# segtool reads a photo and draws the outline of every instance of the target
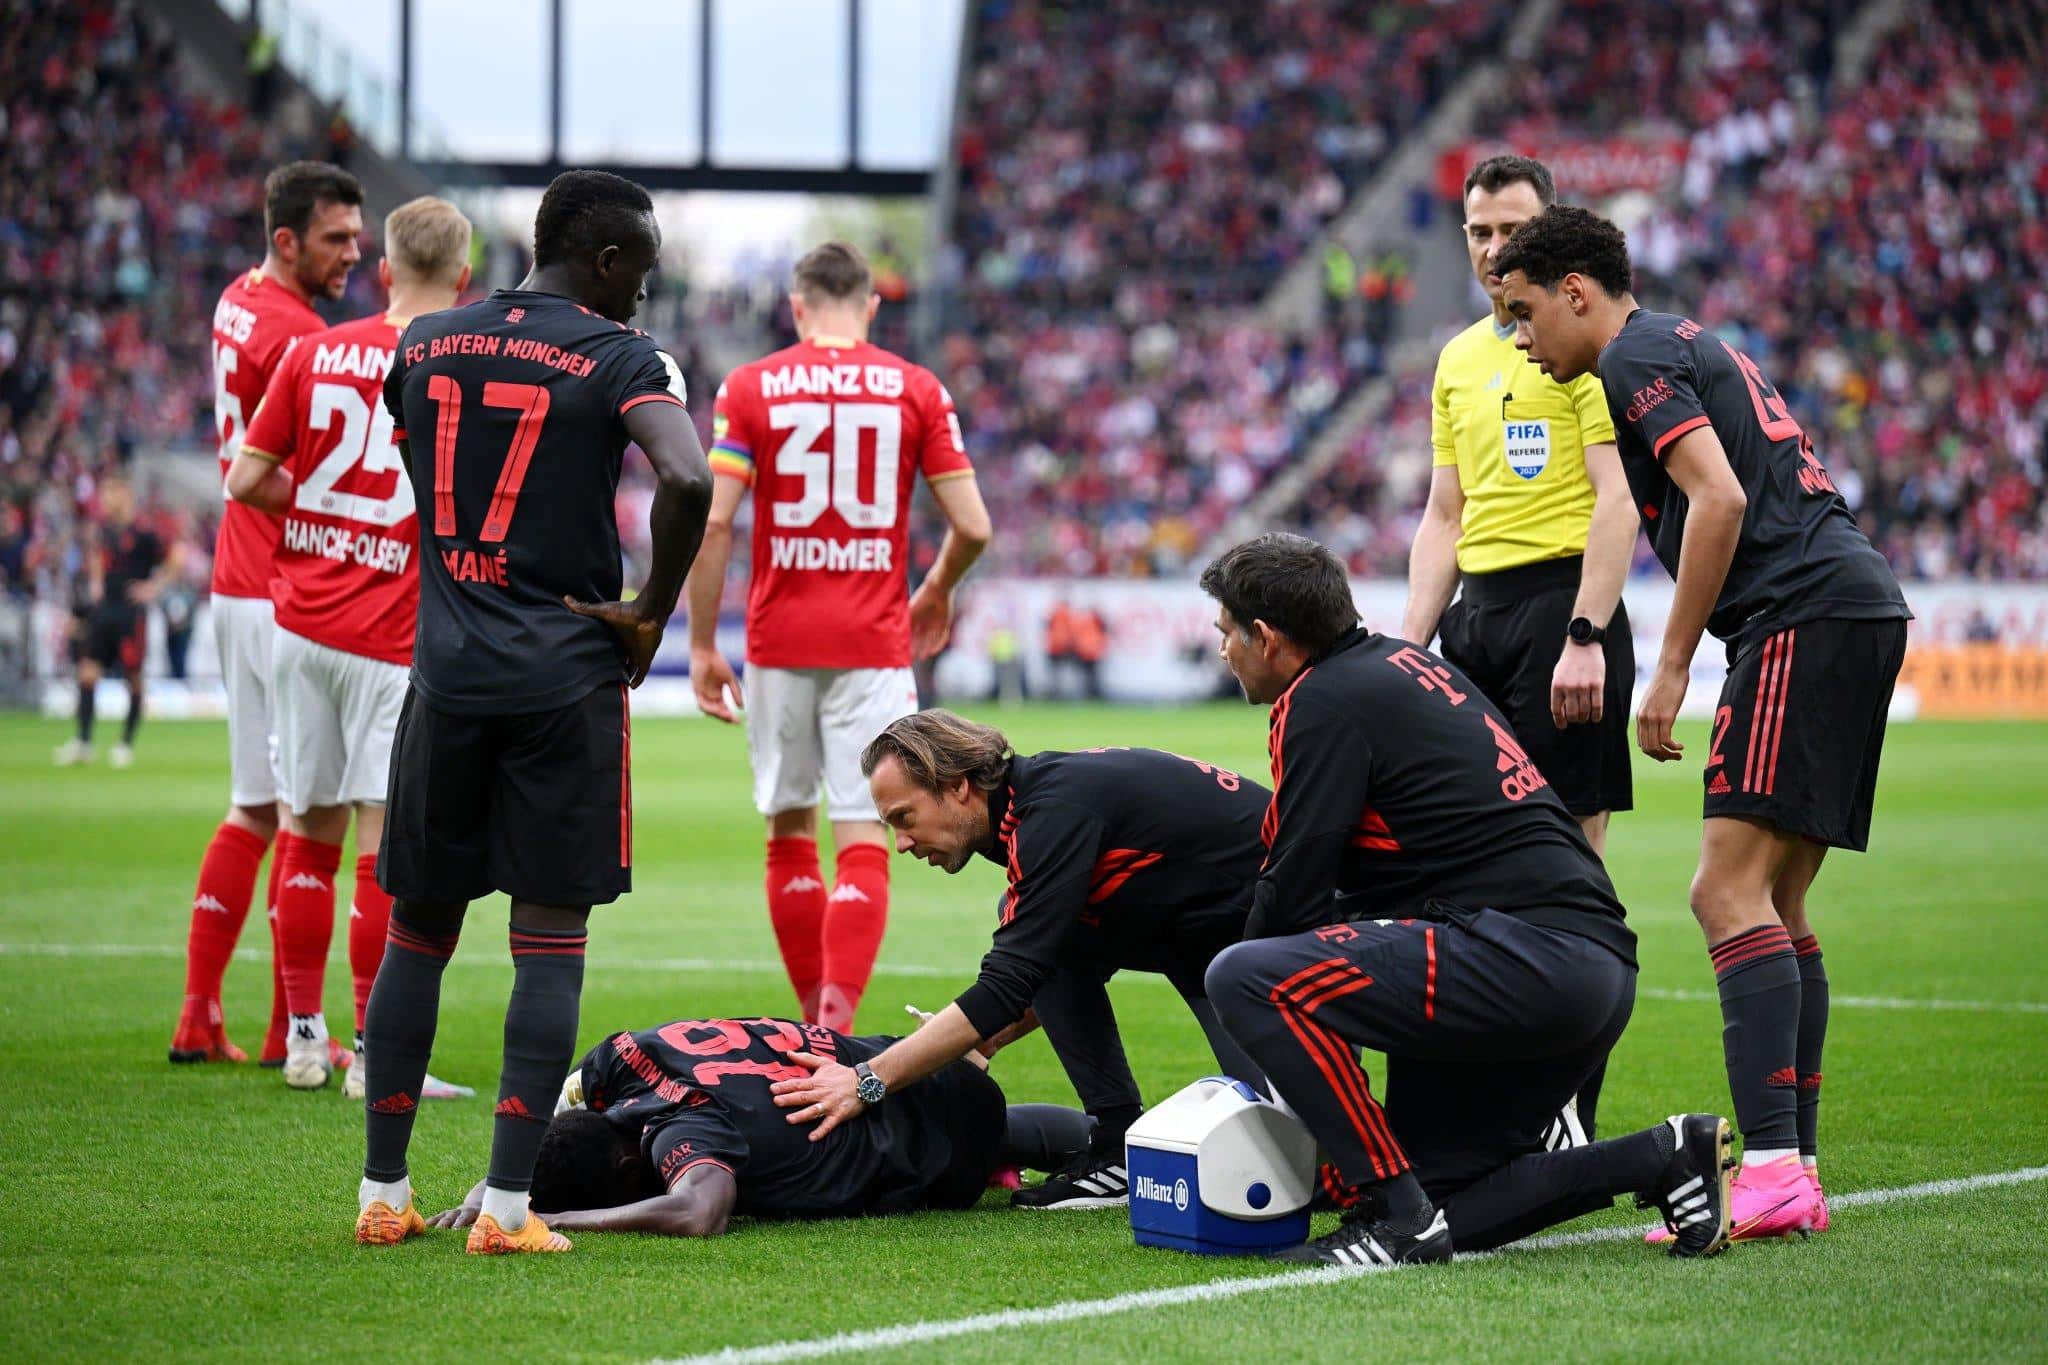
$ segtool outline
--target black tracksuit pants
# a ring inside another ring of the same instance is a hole
[[[1545,1152],[1543,1134],[1565,1103],[1603,1067],[1633,1008],[1636,969],[1593,940],[1485,910],[1457,913],[1457,923],[1414,920],[1364,921],[1236,945],[1215,958],[1206,975],[1207,992],[1227,1028],[1313,1132],[1346,1183],[1368,1186],[1412,1170],[1432,1200],[1445,1207],[1458,1248],[1478,1251],[1581,1213],[1612,1199],[1596,1169],[1601,1147]],[[1388,1056],[1387,1098],[1376,1101],[1356,1054],[1362,1047]]]

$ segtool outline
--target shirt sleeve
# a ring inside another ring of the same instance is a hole
[[[744,378],[740,379],[741,388],[736,389],[733,377],[719,387],[715,397],[712,429],[713,443],[707,458],[714,473],[751,485],[755,470],[754,431],[743,410]]]
[[[1269,738],[1273,770],[1273,794],[1261,832],[1269,849],[1256,885],[1244,935],[1248,939],[1284,935],[1321,927],[1336,920],[1336,890],[1342,857],[1358,830],[1370,789],[1371,748],[1344,717],[1313,699],[1287,698],[1276,706]]]
[[[745,1167],[750,1150],[745,1138],[718,1104],[705,1101],[666,1120],[642,1137],[646,1156],[659,1174],[665,1188],[671,1190],[688,1171],[706,1163],[716,1165],[737,1176]]]
[[[279,464],[288,464],[295,453],[296,419],[300,407],[301,377],[305,368],[302,356],[295,352],[286,356],[273,372],[265,392],[244,434],[243,450]]]
[[[928,483],[973,473],[957,413],[949,392],[934,376],[925,373],[923,377],[929,390],[924,405],[924,429],[919,468]]]
[[[1444,359],[1440,353],[1432,386],[1432,442],[1434,467],[1448,467],[1457,465],[1455,439],[1451,421],[1448,386],[1446,382]]]
[[[1614,423],[1608,407],[1605,390],[1599,377],[1588,372],[1573,381],[1569,388],[1579,425],[1581,447],[1613,443],[1615,439]]]
[[[687,405],[687,388],[680,368],[672,357],[643,335],[634,333],[614,364],[609,399],[614,411],[621,415],[635,406],[649,402],[666,402],[681,406]]]
[[[1009,886],[1000,903],[999,923],[976,982],[954,1002],[985,1039],[1021,1017],[1057,963],[1059,953],[1088,906],[1103,829],[1099,818],[1077,805],[1045,800],[1020,813],[1009,847]]]
[[[1618,426],[1641,438],[1659,460],[1677,437],[1709,423],[1696,387],[1690,356],[1676,336],[1646,329],[1619,334],[1600,357],[1600,374],[1608,407]]]

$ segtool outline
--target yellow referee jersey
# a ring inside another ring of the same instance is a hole
[[[1486,573],[1583,553],[1595,498],[1584,464],[1585,445],[1615,442],[1615,432],[1598,375],[1590,372],[1565,385],[1546,377],[1515,348],[1512,328],[1503,335],[1489,314],[1451,340],[1440,353],[1434,380],[1432,434],[1435,466],[1456,466],[1465,504],[1455,558],[1462,573]]]

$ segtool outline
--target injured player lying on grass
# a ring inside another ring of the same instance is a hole
[[[774,1081],[809,1074],[787,1059],[797,1053],[855,1064],[880,1053],[894,1037],[850,1037],[814,1024],[760,1018],[683,1020],[643,1031],[615,1033],[593,1048],[569,1077],[536,1162],[529,1207],[555,1231],[625,1231],[687,1237],[718,1236],[735,1216],[814,1218],[972,1207],[1004,1171],[1056,1171],[1087,1150],[1092,1120],[1077,1110],[1051,1105],[1008,1105],[979,1055],[896,1092],[867,1123],[847,1125],[816,1143],[775,1104],[769,1088]],[[478,1217],[484,1187],[477,1186],[464,1205],[431,1219],[435,1227],[466,1228]]]

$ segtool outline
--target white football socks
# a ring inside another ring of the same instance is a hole
[[[324,1050],[330,1038],[323,1014],[301,1015],[290,1015],[287,1036],[287,1046],[295,1050],[306,1050],[316,1047]]]
[[[503,1190],[486,1184],[481,1213],[492,1217],[505,1232],[517,1232],[523,1227],[528,1215],[528,1192]]]
[[[1775,1148],[1744,1150],[1741,1164],[1745,1167],[1764,1165],[1789,1159],[1796,1159],[1799,1155],[1796,1148],[1779,1149]]]
[[[394,1210],[402,1212],[411,1201],[412,1193],[408,1175],[396,1182],[381,1182],[364,1177],[359,1186],[359,1212],[375,1201],[381,1201]]]

